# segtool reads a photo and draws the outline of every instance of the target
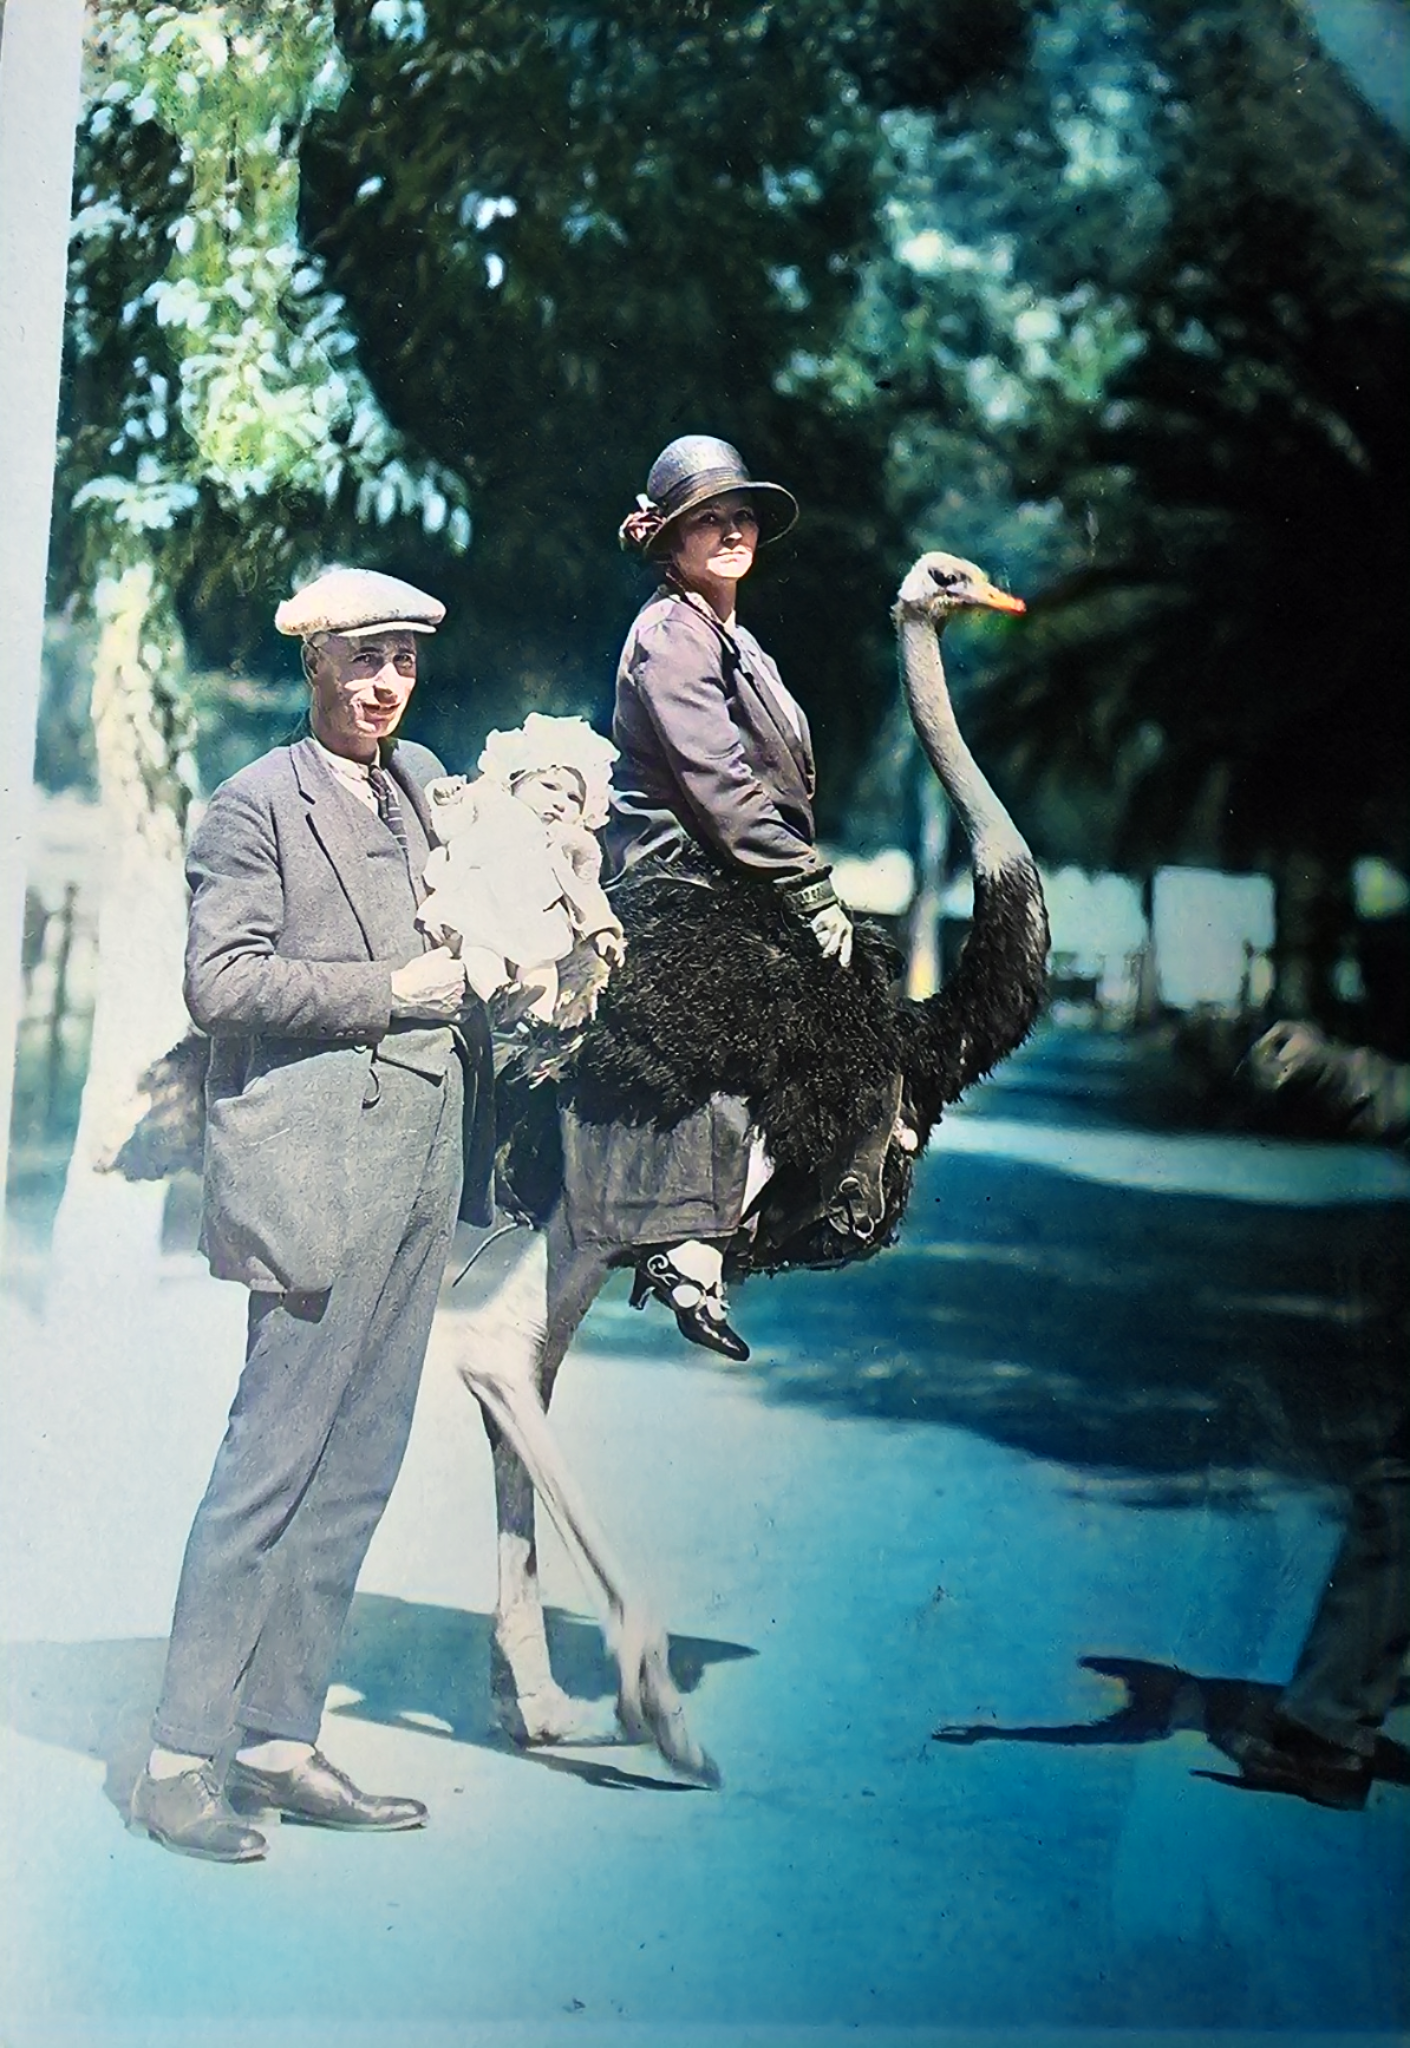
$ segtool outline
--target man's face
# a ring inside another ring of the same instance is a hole
[[[376,758],[378,743],[395,733],[415,684],[417,672],[416,635],[405,631],[390,630],[356,637],[328,634],[312,651],[308,671],[311,694],[310,721],[316,738],[331,751],[352,759],[371,761]]]

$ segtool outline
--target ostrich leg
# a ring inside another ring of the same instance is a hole
[[[666,1636],[631,1596],[594,1515],[573,1479],[547,1421],[545,1407],[561,1359],[609,1270],[611,1252],[571,1249],[555,1217],[546,1247],[538,1237],[521,1253],[476,1324],[474,1352],[460,1362],[461,1375],[478,1398],[498,1438],[495,1453],[496,1491],[500,1522],[500,1599],[495,1634],[520,1699],[528,1704],[536,1693],[562,1699],[570,1717],[556,1739],[573,1739],[574,1704],[554,1686],[549,1672],[534,1552],[532,1493],[537,1492],[604,1617],[607,1639],[619,1666],[619,1716],[629,1737],[648,1736],[674,1768],[706,1785],[718,1783],[716,1767],[690,1735],[680,1696],[668,1672]]]
[[[527,1744],[602,1742],[620,1739],[615,1712],[604,1702],[571,1698],[552,1678],[538,1578],[533,1483],[513,1441],[498,1425],[485,1398],[494,1379],[519,1382],[535,1392],[539,1406],[546,1409],[556,1369],[545,1371],[546,1317],[545,1243],[542,1234],[523,1229],[483,1247],[469,1283],[473,1317],[459,1368],[466,1385],[481,1398],[482,1416],[491,1445],[496,1499],[498,1586],[491,1678],[498,1717],[515,1741]]]
[[[606,1611],[607,1640],[619,1666],[618,1716],[626,1732],[639,1739],[647,1736],[678,1771],[704,1786],[717,1787],[721,1778],[716,1764],[691,1736],[680,1695],[669,1672],[667,1633],[635,1598],[628,1598],[623,1579],[584,1502],[577,1495],[576,1524],[580,1540],[592,1536],[596,1554],[591,1567],[597,1574]],[[583,1250],[572,1247],[559,1209],[550,1220],[547,1231],[547,1325],[541,1365],[545,1394],[538,1414],[547,1449],[561,1457],[547,1426],[545,1408],[558,1367],[617,1256],[633,1248],[622,1246]],[[565,1507],[577,1490],[561,1463],[555,1483]],[[563,1523],[553,1497],[534,1480],[562,1535]]]

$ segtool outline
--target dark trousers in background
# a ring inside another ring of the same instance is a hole
[[[1395,1699],[1410,1638],[1410,1410],[1403,1411],[1381,1450],[1354,1477],[1347,1528],[1300,1654],[1294,1675],[1279,1701],[1279,1712],[1323,1739],[1369,1757],[1374,1752],[1376,1735]]]
[[[362,1112],[353,1164],[354,1220],[343,1271],[326,1296],[251,1295],[246,1363],[215,1465],[188,1541],[177,1597],[162,1697],[152,1726],[156,1742],[173,1750],[213,1757],[237,1729],[256,1735],[315,1742],[339,1640],[359,1570],[400,1468],[459,1199],[462,1150],[460,1064],[452,1055],[441,1080],[378,1063],[375,1098]]]

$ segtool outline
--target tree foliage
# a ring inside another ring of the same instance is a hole
[[[1071,406],[1022,443],[1035,497],[1060,500],[1089,541],[1086,560],[1055,581],[1036,626],[993,693],[991,727],[1035,780],[1101,781],[1121,794],[1119,854],[1148,861],[1186,853],[1241,865],[1309,856],[1342,872],[1360,854],[1406,858],[1406,695],[1394,682],[1407,628],[1407,391],[1402,368],[1410,339],[1403,146],[1364,106],[1285,0],[1250,0],[1191,9],[1154,0],[1145,9],[1161,55],[1152,129],[1167,218],[1133,263],[1121,297],[1131,345],[1094,406]]]
[[[147,593],[150,687],[146,716],[154,774],[164,761],[179,786],[189,787],[190,707],[183,702],[175,606],[197,617],[212,592],[276,591],[362,527],[412,519],[459,550],[469,543],[460,479],[400,440],[363,373],[342,304],[298,239],[299,140],[312,110],[339,97],[344,76],[328,8],[301,0],[207,0],[207,4],[125,6],[110,0],[96,10],[78,158],[65,381],[56,597],[90,597],[135,571]]]
[[[765,564],[749,594],[751,620],[786,649],[791,673],[819,710],[830,761],[846,762],[876,723],[872,638],[884,627],[889,567],[880,477],[884,443],[869,421],[819,407],[787,384],[794,357],[827,346],[846,318],[874,217],[872,114],[847,65],[855,25],[806,0],[616,5],[586,0],[545,9],[497,0],[467,11],[450,0],[339,8],[339,31],[353,82],[337,110],[319,122],[305,154],[307,235],[355,315],[371,374],[399,426],[466,476],[477,532],[437,659],[461,684],[439,686],[445,742],[529,704],[606,710],[617,649],[643,581],[615,552],[614,535],[659,447],[681,431],[713,431],[737,441],[756,472],[794,485],[806,505],[800,536]]]
[[[434,587],[453,608],[416,710],[423,731],[460,762],[486,728],[534,706],[606,710],[616,647],[641,585],[610,539],[658,447],[679,430],[721,431],[804,499],[805,519],[750,584],[750,615],[817,716],[830,824],[836,826],[893,698],[886,605],[896,572],[917,545],[957,547],[1041,602],[1021,629],[991,633],[977,656],[973,707],[1050,849],[1096,859],[1404,856],[1404,694],[1390,688],[1405,587],[1404,150],[1322,53],[1290,0],[998,0],[978,10],[920,0],[482,0],[277,0],[122,6],[108,0],[81,147],[60,592],[140,541],[158,554],[201,658],[275,671],[268,616],[295,570],[359,550]]]

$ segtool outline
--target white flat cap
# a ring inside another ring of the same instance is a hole
[[[444,603],[402,580],[374,570],[349,568],[331,568],[283,601],[276,610],[275,624],[279,633],[304,639],[327,632],[352,637],[389,629],[431,634],[446,616]]]

